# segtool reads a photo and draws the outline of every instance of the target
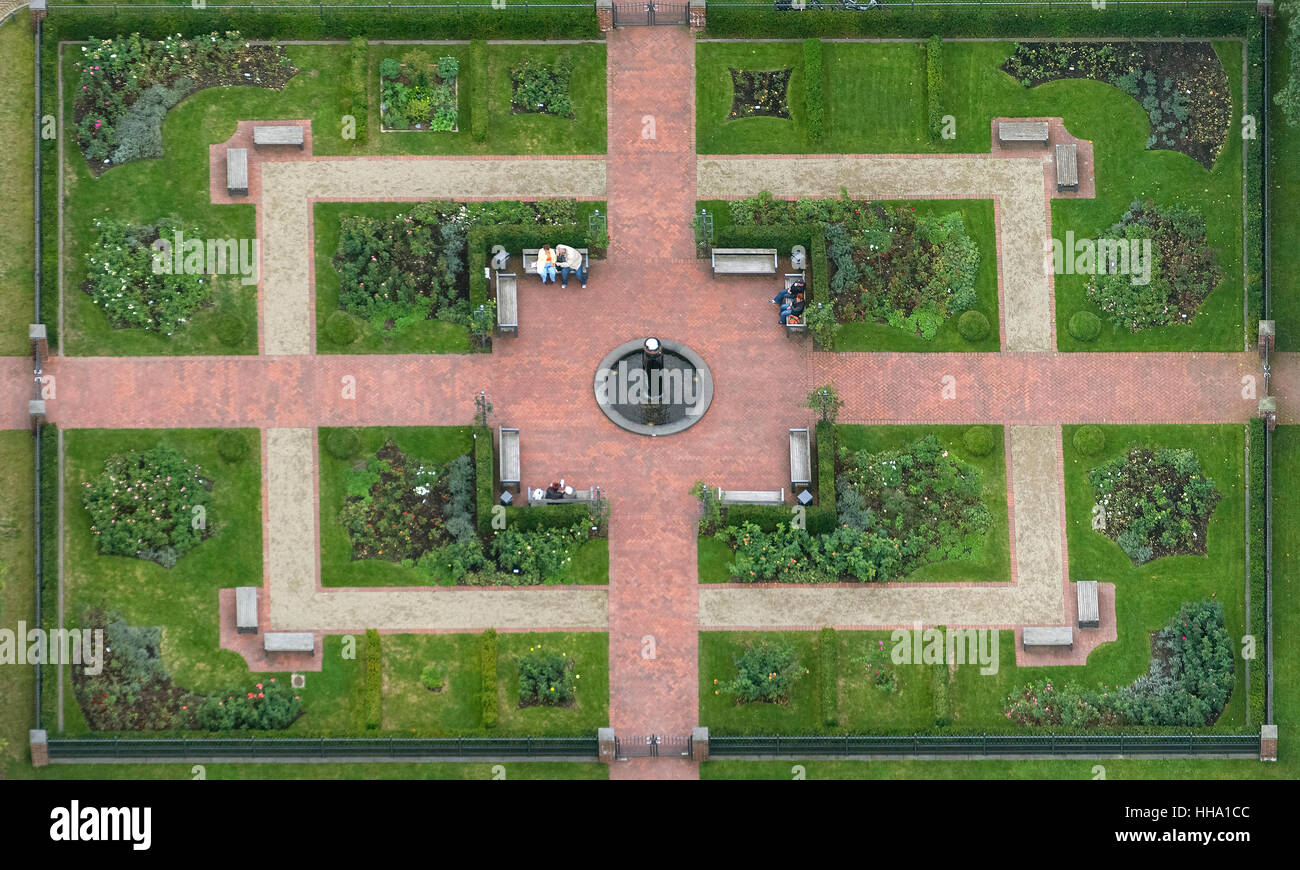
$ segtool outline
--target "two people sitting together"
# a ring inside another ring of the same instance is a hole
[[[780,306],[779,324],[784,325],[791,323],[798,324],[802,322],[802,316],[806,306],[805,301],[805,293],[806,289],[804,279],[801,277],[796,279],[789,287],[783,289],[771,302]]]
[[[536,268],[543,284],[554,283],[558,273],[562,289],[566,288],[570,274],[577,274],[582,290],[587,288],[587,270],[584,265],[583,254],[577,249],[564,244],[559,244],[553,249],[548,245],[542,245],[537,254]]]

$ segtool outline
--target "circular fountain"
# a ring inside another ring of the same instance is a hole
[[[595,398],[604,413],[619,427],[634,433],[655,437],[682,432],[703,417],[713,398],[713,382],[711,373],[701,357],[685,345],[655,337],[647,337],[626,342],[613,350],[602,360],[595,374],[594,387]]]

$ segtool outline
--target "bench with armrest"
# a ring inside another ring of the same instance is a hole
[[[776,249],[738,248],[734,249],[715,248],[712,252],[712,266],[714,278],[720,275],[776,275],[778,270],[778,253]]]
[[[719,487],[718,492],[719,501],[725,505],[736,504],[785,505],[785,493],[783,488],[777,491],[740,491],[736,490],[726,491]]]
[[[499,333],[518,336],[518,328],[517,277],[515,273],[504,273],[496,272],[497,325]]]
[[[520,482],[520,434],[518,429],[499,427],[499,477],[503,486],[517,488]]]
[[[253,130],[253,140],[255,146],[277,145],[295,145],[300,148],[304,148],[304,134],[303,127],[296,125],[256,125]]]
[[[524,273],[534,275],[538,275],[537,262],[538,254],[540,249],[524,249],[522,253],[523,269]],[[589,252],[587,248],[576,248],[583,255],[583,267],[590,278],[590,263]],[[557,277],[560,268],[557,264]]]
[[[998,126],[998,138],[1000,143],[1019,142],[1041,142],[1045,147],[1048,143],[1050,134],[1048,121],[999,121]]]

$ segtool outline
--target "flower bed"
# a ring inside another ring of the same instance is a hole
[[[177,230],[190,238],[203,238],[197,229],[183,227],[174,219],[161,219],[156,225],[136,226],[107,218],[94,220],[99,233],[96,249],[86,256],[87,277],[81,286],[116,328],[139,328],[170,336],[183,326],[211,295],[213,278],[193,269],[174,273],[168,258],[159,259],[151,245],[159,238],[171,243]]]
[[[563,57],[552,65],[541,63],[526,57],[510,69],[512,101],[511,114],[539,113],[555,115],[562,118],[573,119],[574,115],[570,87],[574,63],[567,57]]]
[[[540,643],[518,659],[519,695],[519,707],[523,708],[537,705],[571,707],[576,703],[577,682],[580,678],[575,661],[564,652],[543,650]]]
[[[752,117],[772,117],[790,119],[790,114],[787,99],[788,84],[792,73],[792,68],[773,71],[752,71],[729,68],[733,87],[733,101],[729,119],[736,119]]]
[[[715,693],[733,696],[737,704],[761,702],[787,705],[792,687],[810,671],[800,663],[795,647],[783,639],[772,641],[763,640],[749,644],[735,660],[737,675],[723,684],[715,680]]]
[[[382,129],[386,131],[411,131],[453,132],[458,130],[458,61],[454,56],[439,57],[435,65],[427,52],[421,49],[412,49],[400,60],[385,57],[380,64],[381,111]]]
[[[1132,447],[1127,454],[1089,471],[1089,479],[1097,505],[1102,508],[1104,520],[1103,534],[1115,541],[1137,566],[1164,556],[1185,554],[1205,555],[1209,518],[1221,496],[1213,481],[1204,475],[1195,453],[1188,449]]]
[[[83,505],[91,517],[91,528],[99,554],[134,557],[156,562],[166,568],[172,567],[178,560],[212,534],[214,518],[208,515],[213,482],[202,477],[202,469],[172,449],[160,446],[142,453],[132,452],[110,456],[98,478],[83,484]]]
[[[1019,43],[1002,68],[1028,88],[1058,79],[1083,78],[1106,82],[1133,96],[1148,114],[1151,131],[1146,148],[1177,150],[1211,170],[1227,139],[1233,103],[1227,76],[1210,43],[1136,42],[1102,43]]]
[[[1149,275],[1138,275],[1130,254],[1129,273],[1106,274],[1107,263],[1099,263],[1087,287],[1087,297],[1099,306],[1116,327],[1134,332],[1165,325],[1189,323],[1196,315],[1201,304],[1222,279],[1222,271],[1216,263],[1216,251],[1207,244],[1205,220],[1198,211],[1175,206],[1158,210],[1149,200],[1143,205],[1135,203],[1108,232],[1110,238],[1130,240],[1128,247],[1150,245]]]
[[[160,40],[146,40],[138,34],[92,41],[83,47],[77,95],[74,111],[78,144],[94,173],[99,174],[112,166],[138,159],[162,156],[161,123],[167,111],[187,95],[209,87],[244,85],[281,89],[296,72],[281,46],[249,44],[237,31],[210,33],[186,39],[179,34]]]

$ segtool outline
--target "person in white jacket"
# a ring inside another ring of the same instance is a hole
[[[566,289],[570,273],[577,273],[582,289],[586,289],[587,281],[587,271],[584,265],[582,252],[565,244],[558,244],[556,248],[557,262],[560,272],[560,280],[562,289]]]

